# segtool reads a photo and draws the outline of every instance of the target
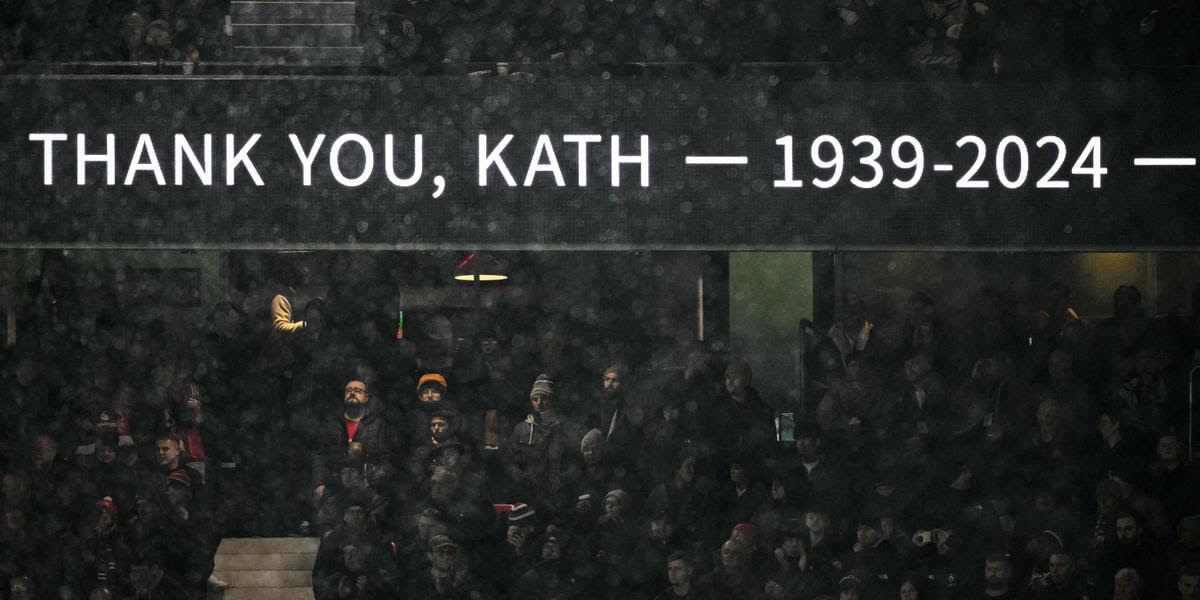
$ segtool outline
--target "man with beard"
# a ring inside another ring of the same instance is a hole
[[[709,436],[714,442],[719,455],[764,456],[769,453],[775,439],[774,413],[772,409],[764,403],[756,389],[752,385],[753,374],[748,362],[737,360],[730,363],[725,372],[725,394],[712,405],[708,423]]]
[[[560,495],[562,488],[563,463],[570,457],[571,451],[582,436],[579,428],[561,416],[556,405],[554,382],[545,374],[536,377],[530,392],[530,413],[525,420],[516,424],[503,448],[502,459],[511,497],[533,503],[542,507],[560,506],[564,503]]]
[[[387,436],[387,425],[382,416],[373,415],[370,409],[371,387],[361,378],[352,378],[344,385],[342,415],[328,419],[320,431],[320,439],[316,440],[312,457],[314,499],[319,501],[325,492],[326,485],[332,483],[337,475],[334,465],[345,456],[351,443],[359,442],[367,455],[377,462],[385,464],[389,463],[390,451]]]
[[[1058,550],[1051,553],[1048,563],[1048,569],[1046,573],[1034,576],[1031,582],[1030,590],[1034,599],[1038,600],[1081,600],[1087,597],[1084,580],[1077,575],[1072,557],[1064,550]]]
[[[1096,560],[1096,581],[1104,582],[1112,580],[1117,571],[1127,568],[1134,569],[1143,579],[1144,592],[1147,597],[1158,597],[1159,585],[1163,580],[1164,570],[1156,559],[1158,554],[1153,544],[1145,539],[1143,528],[1137,516],[1127,510],[1118,511],[1115,521],[1116,545],[1106,547]]]
[[[643,439],[641,407],[630,406],[628,400],[628,389],[630,385],[630,368],[622,363],[617,363],[604,371],[600,400],[592,407],[587,424],[589,429],[597,429],[602,433],[608,462],[615,467],[630,472],[634,472]]]
[[[1178,600],[1200,600],[1200,565],[1193,564],[1181,567],[1178,573],[1177,584]]]
[[[982,600],[1008,600],[1018,597],[1018,593],[1013,587],[1013,565],[1009,555],[1001,553],[993,553],[985,558],[984,571],[984,590],[965,597]]]

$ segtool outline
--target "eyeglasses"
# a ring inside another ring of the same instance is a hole
[[[346,387],[344,391],[347,393],[366,394],[367,392],[365,388],[353,387]]]

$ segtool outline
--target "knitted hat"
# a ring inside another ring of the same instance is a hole
[[[421,376],[419,379],[417,387],[418,393],[427,384],[435,384],[440,386],[443,393],[448,389],[448,385],[446,379],[441,375],[437,373],[428,373]]]
[[[744,522],[745,523],[740,523],[733,527],[732,533],[740,535],[748,547],[755,547],[758,533],[757,527],[750,523]]]
[[[118,510],[112,498],[108,496],[106,496],[96,502],[96,506],[104,508],[114,519],[117,517]]]
[[[173,481],[178,483],[186,487],[190,488],[192,484],[191,479],[187,472],[182,469],[175,469],[168,474],[168,486]]]
[[[554,383],[547,374],[539,374],[533,383],[530,393],[530,398],[536,395],[540,395],[548,397],[554,397]]]
[[[614,497],[621,501],[623,506],[628,506],[628,501],[629,497],[627,492],[622,489],[613,489],[605,495],[604,499],[605,503],[610,497]]]
[[[429,541],[429,547],[431,551],[434,551],[446,547],[451,547],[457,550],[461,547],[453,541],[449,536],[443,534],[439,534],[431,537]]]
[[[536,511],[528,505],[524,503],[515,503],[512,508],[508,513],[508,522],[511,524],[518,524],[529,519],[535,515]]]

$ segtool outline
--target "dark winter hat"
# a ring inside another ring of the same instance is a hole
[[[448,536],[441,533],[430,538],[429,543],[429,550],[434,551],[443,548],[450,547],[457,550],[461,547]]]

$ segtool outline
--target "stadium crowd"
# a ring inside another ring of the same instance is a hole
[[[316,598],[742,600],[897,598],[1197,599],[1200,591],[1200,497],[1188,439],[1187,371],[1196,361],[1198,324],[1193,310],[1151,319],[1132,285],[1116,289],[1112,317],[1090,323],[1077,316],[1067,286],[1051,283],[1030,319],[1016,319],[999,291],[979,292],[968,328],[949,328],[932,298],[917,291],[885,321],[876,321],[871,302],[850,297],[809,354],[810,401],[802,409],[783,399],[761,399],[754,382],[781,374],[753,372],[748,362],[695,346],[681,369],[659,374],[617,358],[597,365],[585,343],[555,328],[520,322],[458,342],[451,319],[437,315],[399,331],[400,343],[326,297],[302,302],[289,290],[252,316],[223,301],[204,324],[166,322],[152,311],[123,314],[121,301],[83,307],[68,280],[49,271],[31,289],[20,340],[5,355],[0,422],[2,598],[197,598],[224,583],[212,576],[215,546],[223,536],[320,536],[313,581]],[[526,325],[541,332],[536,352],[512,351],[512,332]],[[796,413],[794,429],[775,419],[780,413]]]

